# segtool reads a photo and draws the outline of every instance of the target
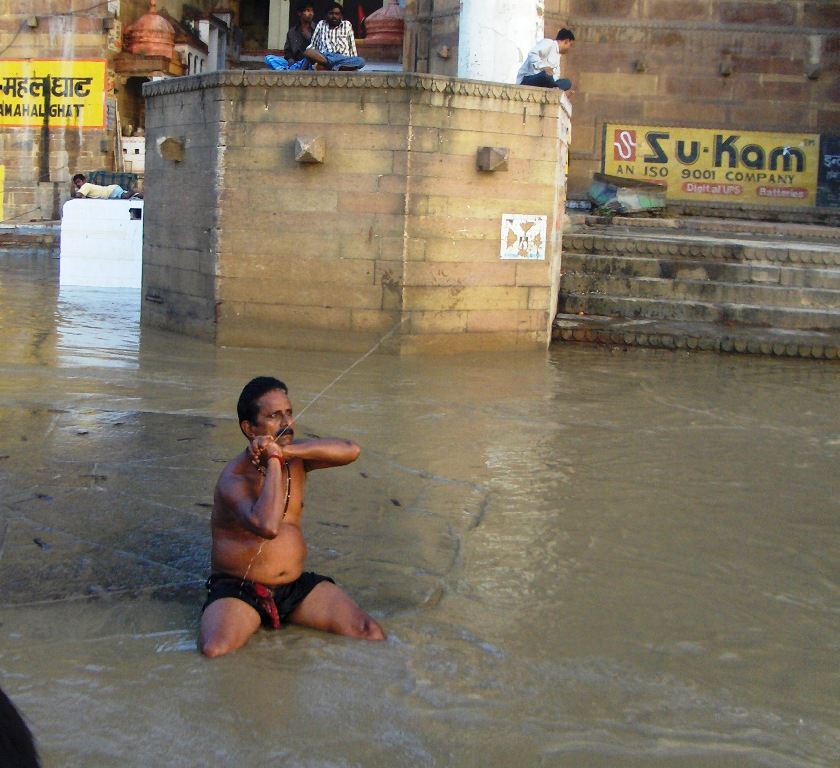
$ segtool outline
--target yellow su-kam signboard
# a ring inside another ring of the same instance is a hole
[[[606,174],[667,183],[667,198],[674,200],[712,202],[726,204],[778,205],[804,207],[815,206],[819,156],[819,136],[810,134],[787,134],[766,132],[608,124],[605,128],[603,169]]]
[[[43,126],[46,121],[50,127],[103,128],[105,121],[105,88],[106,66],[105,60],[79,60],[34,59],[30,60],[0,60],[0,126]]]

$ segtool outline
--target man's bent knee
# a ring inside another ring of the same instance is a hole
[[[367,633],[365,639],[373,641],[383,641],[387,638],[382,628],[377,624],[375,624],[369,628]]]
[[[199,641],[199,649],[202,655],[208,658],[215,658],[226,654],[234,650],[227,644],[213,640]]]
[[[364,617],[354,629],[356,630],[353,636],[363,639],[374,641],[380,641],[385,640],[385,634],[381,627],[376,621],[369,617]]]
[[[219,644],[210,642],[208,643],[200,644],[199,648],[202,655],[208,658],[215,658],[224,655],[230,651],[226,648]]]

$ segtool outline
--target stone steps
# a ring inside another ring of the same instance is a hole
[[[589,295],[585,296],[568,295],[561,292],[561,310],[566,314],[604,315],[632,319],[673,320],[684,322],[724,323],[750,326],[805,330],[840,330],[840,310],[819,310],[730,303],[721,303],[686,300]]]
[[[769,232],[750,233],[741,221],[733,231],[714,232],[715,221],[702,221],[703,231],[682,231],[664,226],[587,228],[564,235],[559,307],[553,333],[555,339],[672,348],[699,349],[835,359],[840,348],[840,232],[829,228],[808,228],[808,240],[786,239],[784,230],[773,240]]]
[[[840,246],[833,243],[797,243],[696,236],[671,236],[656,232],[634,233],[570,233],[563,237],[563,252],[582,254],[591,253],[678,259],[700,259],[712,261],[763,262],[774,264],[795,264],[836,267],[840,266]]]
[[[840,227],[818,224],[798,223],[779,221],[765,221],[749,219],[723,219],[711,217],[689,216],[673,218],[626,216],[603,217],[577,214],[577,220],[591,227],[608,225],[612,230],[619,229],[669,230],[674,232],[695,234],[700,233],[712,233],[717,236],[723,234],[727,236],[739,235],[800,241],[833,242],[840,242]]]
[[[719,324],[648,320],[634,320],[604,316],[580,316],[560,313],[556,317],[553,330],[554,341],[594,343],[621,346],[634,346],[675,350],[729,352],[833,360],[840,360],[840,332],[804,331],[749,327],[727,327]]]
[[[743,263],[696,259],[673,260],[668,258],[642,257],[628,257],[619,255],[563,253],[562,270],[567,274],[576,273],[633,277],[708,280],[737,283],[840,290],[840,269],[789,264],[783,265],[754,262]]]
[[[60,222],[45,222],[36,224],[0,224],[0,249],[16,249],[25,248],[35,252],[50,252],[58,247],[60,236]]]
[[[709,303],[716,305],[740,304],[791,309],[824,310],[829,312],[840,307],[840,290],[771,284],[732,282],[710,279],[646,277],[633,277],[574,272],[565,274],[562,285],[561,297],[584,296],[670,300]]]

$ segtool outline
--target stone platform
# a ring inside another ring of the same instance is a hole
[[[565,96],[548,90],[401,73],[239,71],[213,73],[146,84],[146,234],[143,269],[143,323],[228,345],[362,351],[384,338],[383,350],[448,352],[539,348],[548,345],[557,296],[570,108]],[[543,259],[500,259],[503,217],[544,217]]]
[[[60,237],[60,221],[46,221],[30,223],[7,223],[0,225],[0,251],[4,250],[23,251],[30,255],[57,255]]]

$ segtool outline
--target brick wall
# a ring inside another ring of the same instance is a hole
[[[601,168],[603,126],[607,121],[740,130],[767,130],[796,133],[840,133],[840,3],[833,0],[544,0],[546,36],[553,37],[561,26],[573,28],[577,38],[573,50],[564,59],[564,73],[574,81],[574,142],[571,148],[568,194],[573,198],[584,198],[593,172]],[[458,0],[407,0],[406,66],[453,76],[457,73]],[[722,61],[732,69],[728,78],[719,74]],[[820,70],[816,79],[807,77],[815,66]]]
[[[405,46],[403,56],[404,68],[409,71],[444,75],[454,77],[457,73],[460,0],[406,0],[405,8],[406,14]]]
[[[810,0],[546,0],[546,34],[553,35],[562,26],[573,28],[577,38],[574,48],[564,60],[565,70],[576,84],[573,98],[575,136],[570,158],[569,197],[584,197],[593,171],[600,169],[604,122],[632,121],[645,124],[788,132],[837,133],[840,125],[840,3]],[[730,76],[720,76],[721,62],[732,69]],[[818,65],[818,78],[810,80],[807,73]]]
[[[57,219],[62,205],[72,192],[70,180],[74,173],[114,168],[114,129],[23,127],[0,126],[0,165],[5,166],[5,181],[0,193],[3,197],[3,214],[7,220],[23,221]],[[106,87],[108,97],[123,98],[124,94],[114,91],[115,81],[111,60],[120,49],[123,26],[134,22],[149,9],[148,0],[123,0],[119,5],[120,18],[107,29],[103,26],[104,19],[113,17],[106,3],[52,0],[0,0],[0,59],[105,59],[109,61]],[[180,0],[159,0],[157,7],[180,19],[184,2]],[[193,0],[190,5],[209,8],[210,0]],[[26,22],[35,18],[36,26],[30,27]]]
[[[156,108],[146,112],[147,150],[145,160],[146,177],[144,211],[143,276],[143,323],[208,339],[214,338],[216,278],[219,229],[219,202],[225,158],[219,135],[224,96],[221,89],[207,91],[186,87],[179,92],[177,99],[155,100]],[[168,138],[184,147],[182,160],[165,160],[159,143]],[[240,211],[244,227],[251,218],[247,212]],[[183,81],[196,81],[195,76]]]
[[[216,73],[147,85],[147,146],[153,147],[167,137],[184,141],[184,158],[176,163],[151,150],[148,157],[143,322],[210,338],[222,344],[364,350],[401,322],[389,345],[402,351],[512,348],[547,344],[558,278],[567,120],[556,94],[462,82],[439,77],[374,74]],[[503,212],[548,215],[548,259],[540,262],[500,261],[500,222]],[[510,149],[509,170],[489,173],[476,170],[476,154],[480,146],[502,146]],[[293,157],[296,137],[322,137],[327,150],[324,164],[300,164]]]
[[[56,128],[0,126],[0,162],[5,168],[5,179],[2,193],[5,219],[21,221],[57,219],[61,204],[70,196],[70,179],[74,173],[103,167],[110,150],[105,131]],[[102,58],[105,36],[102,29],[101,10],[80,10],[70,13],[66,5],[47,0],[0,0],[0,56],[4,59],[51,58],[68,58],[87,59]],[[31,17],[37,18],[37,26],[29,27],[25,21]]]

